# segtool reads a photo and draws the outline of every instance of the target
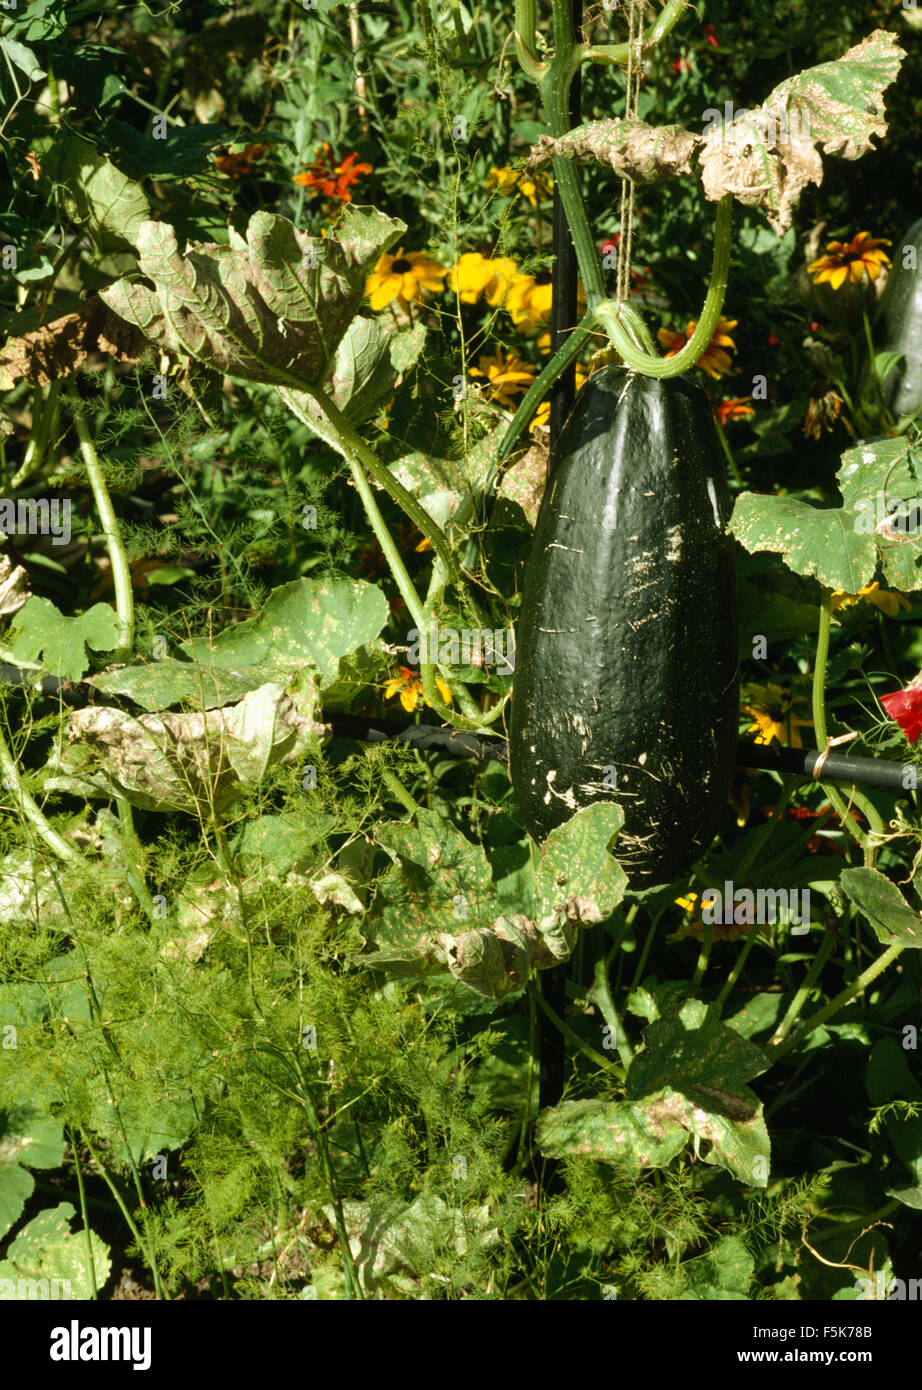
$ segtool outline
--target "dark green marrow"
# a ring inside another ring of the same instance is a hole
[[[882,399],[895,418],[915,415],[922,404],[922,218],[910,227],[894,255],[875,321],[874,336],[877,351],[898,353],[904,356],[906,362],[895,365],[885,372],[881,385]]]
[[[708,398],[686,377],[657,381],[612,365],[598,371],[584,384],[561,436],[556,467],[541,506],[525,579],[517,633],[509,747],[511,779],[525,827],[538,840],[590,802],[618,800],[626,818],[614,850],[634,887],[668,882],[687,869],[710,843],[725,811],[733,773],[738,726],[738,676],[734,542],[724,528],[731,512],[723,461]]]

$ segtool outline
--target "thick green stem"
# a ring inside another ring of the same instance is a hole
[[[538,82],[546,66],[538,60],[536,48],[536,37],[537,9],[536,0],[515,0],[515,37],[518,59],[523,71],[534,81]]]
[[[692,336],[682,349],[673,357],[660,358],[638,350],[627,329],[621,321],[622,307],[614,300],[603,301],[596,306],[595,319],[607,332],[615,348],[630,368],[640,374],[658,379],[666,379],[681,375],[698,361],[710,344],[719,322],[725,300],[730,259],[732,222],[732,196],[726,194],[718,204],[715,235],[714,256],[709,286],[703,310]]]
[[[641,41],[640,47],[644,50],[656,46],[671,31],[687,7],[686,0],[669,0]],[[581,50],[581,62],[591,62],[627,66],[630,56],[630,45],[627,43],[583,46]]]
[[[33,411],[33,426],[31,435],[21,466],[10,481],[10,487],[14,490],[19,487],[34,473],[41,467],[49,444],[56,416],[58,399],[63,385],[63,379],[55,379],[49,384],[47,397],[42,398],[42,388],[36,387]]]
[[[73,404],[73,417],[80,443],[81,451],[107,545],[113,578],[118,624],[118,648],[112,658],[116,663],[130,659],[134,644],[134,603],[130,569],[119,525],[96,450],[81,405]]]

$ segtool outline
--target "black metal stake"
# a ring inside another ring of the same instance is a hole
[[[556,353],[563,345],[576,323],[578,271],[577,260],[559,189],[555,182],[553,208],[553,244],[554,258],[551,326],[551,353]],[[562,1037],[551,1019],[541,1009],[539,1017],[540,1054],[539,1091],[539,1108],[556,1105],[562,1096],[565,1055]],[[558,444],[563,427],[575,399],[575,362],[557,379],[550,396],[550,438],[549,475],[555,467]],[[565,964],[540,973],[538,986],[546,1003],[562,1019],[566,1008],[566,982],[570,967]],[[571,83],[569,98],[569,123],[572,128],[581,122],[581,81],[578,69]],[[570,0],[574,31],[578,35],[582,22],[582,0]]]

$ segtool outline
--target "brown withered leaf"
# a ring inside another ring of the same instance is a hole
[[[28,577],[23,567],[14,564],[8,556],[0,554],[0,617],[8,617],[20,610],[30,597],[27,587]]]
[[[623,176],[636,182],[650,182],[692,172],[691,159],[702,138],[676,125],[655,127],[638,120],[615,118],[583,124],[559,139],[542,135],[533,148],[527,167],[533,170],[556,156],[579,162],[594,162],[613,168]]]
[[[821,183],[823,175],[822,159],[812,140],[798,131],[784,128],[762,109],[750,112],[741,112],[729,127],[711,130],[706,133],[699,155],[705,197],[718,202],[727,192],[744,205],[760,207],[779,236],[788,230],[800,195],[806,185]]]
[[[84,306],[22,336],[8,339],[0,352],[0,373],[10,376],[14,383],[23,379],[40,386],[67,376],[84,364],[92,353],[106,354],[118,361],[137,361],[144,349],[145,337],[139,330],[116,314],[96,295],[92,295]]]
[[[209,806],[227,806],[239,795],[241,787],[257,787],[270,767],[300,758],[310,742],[326,737],[328,727],[302,714],[293,698],[278,684],[269,683],[249,692],[235,705],[198,712],[178,713],[162,712],[132,716],[117,709],[95,706],[74,711],[67,717],[67,747],[49,763],[52,773],[46,788],[96,798],[120,797],[145,810],[179,810],[199,814]]]

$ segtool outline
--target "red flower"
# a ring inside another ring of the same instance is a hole
[[[252,173],[254,164],[271,148],[268,144],[247,144],[244,149],[237,151],[231,151],[215,156],[215,166],[219,172],[236,181]]]
[[[687,57],[683,56],[674,60],[672,66],[672,70],[673,74],[690,71],[690,64]]]
[[[372,172],[372,166],[366,163],[353,163],[359,157],[354,151],[337,164],[333,159],[328,142],[324,142],[322,156],[313,164],[292,179],[295,183],[344,203],[351,202],[350,186],[356,183],[361,174]]]
[[[773,347],[777,346],[779,340],[776,335],[771,331],[768,337],[769,346]]]
[[[922,733],[922,688],[917,679],[904,689],[880,697],[880,702],[888,714],[901,728],[910,743],[915,743]]]
[[[705,23],[705,39],[707,43],[716,48],[720,48],[720,44],[716,36],[715,32],[711,23]]]

